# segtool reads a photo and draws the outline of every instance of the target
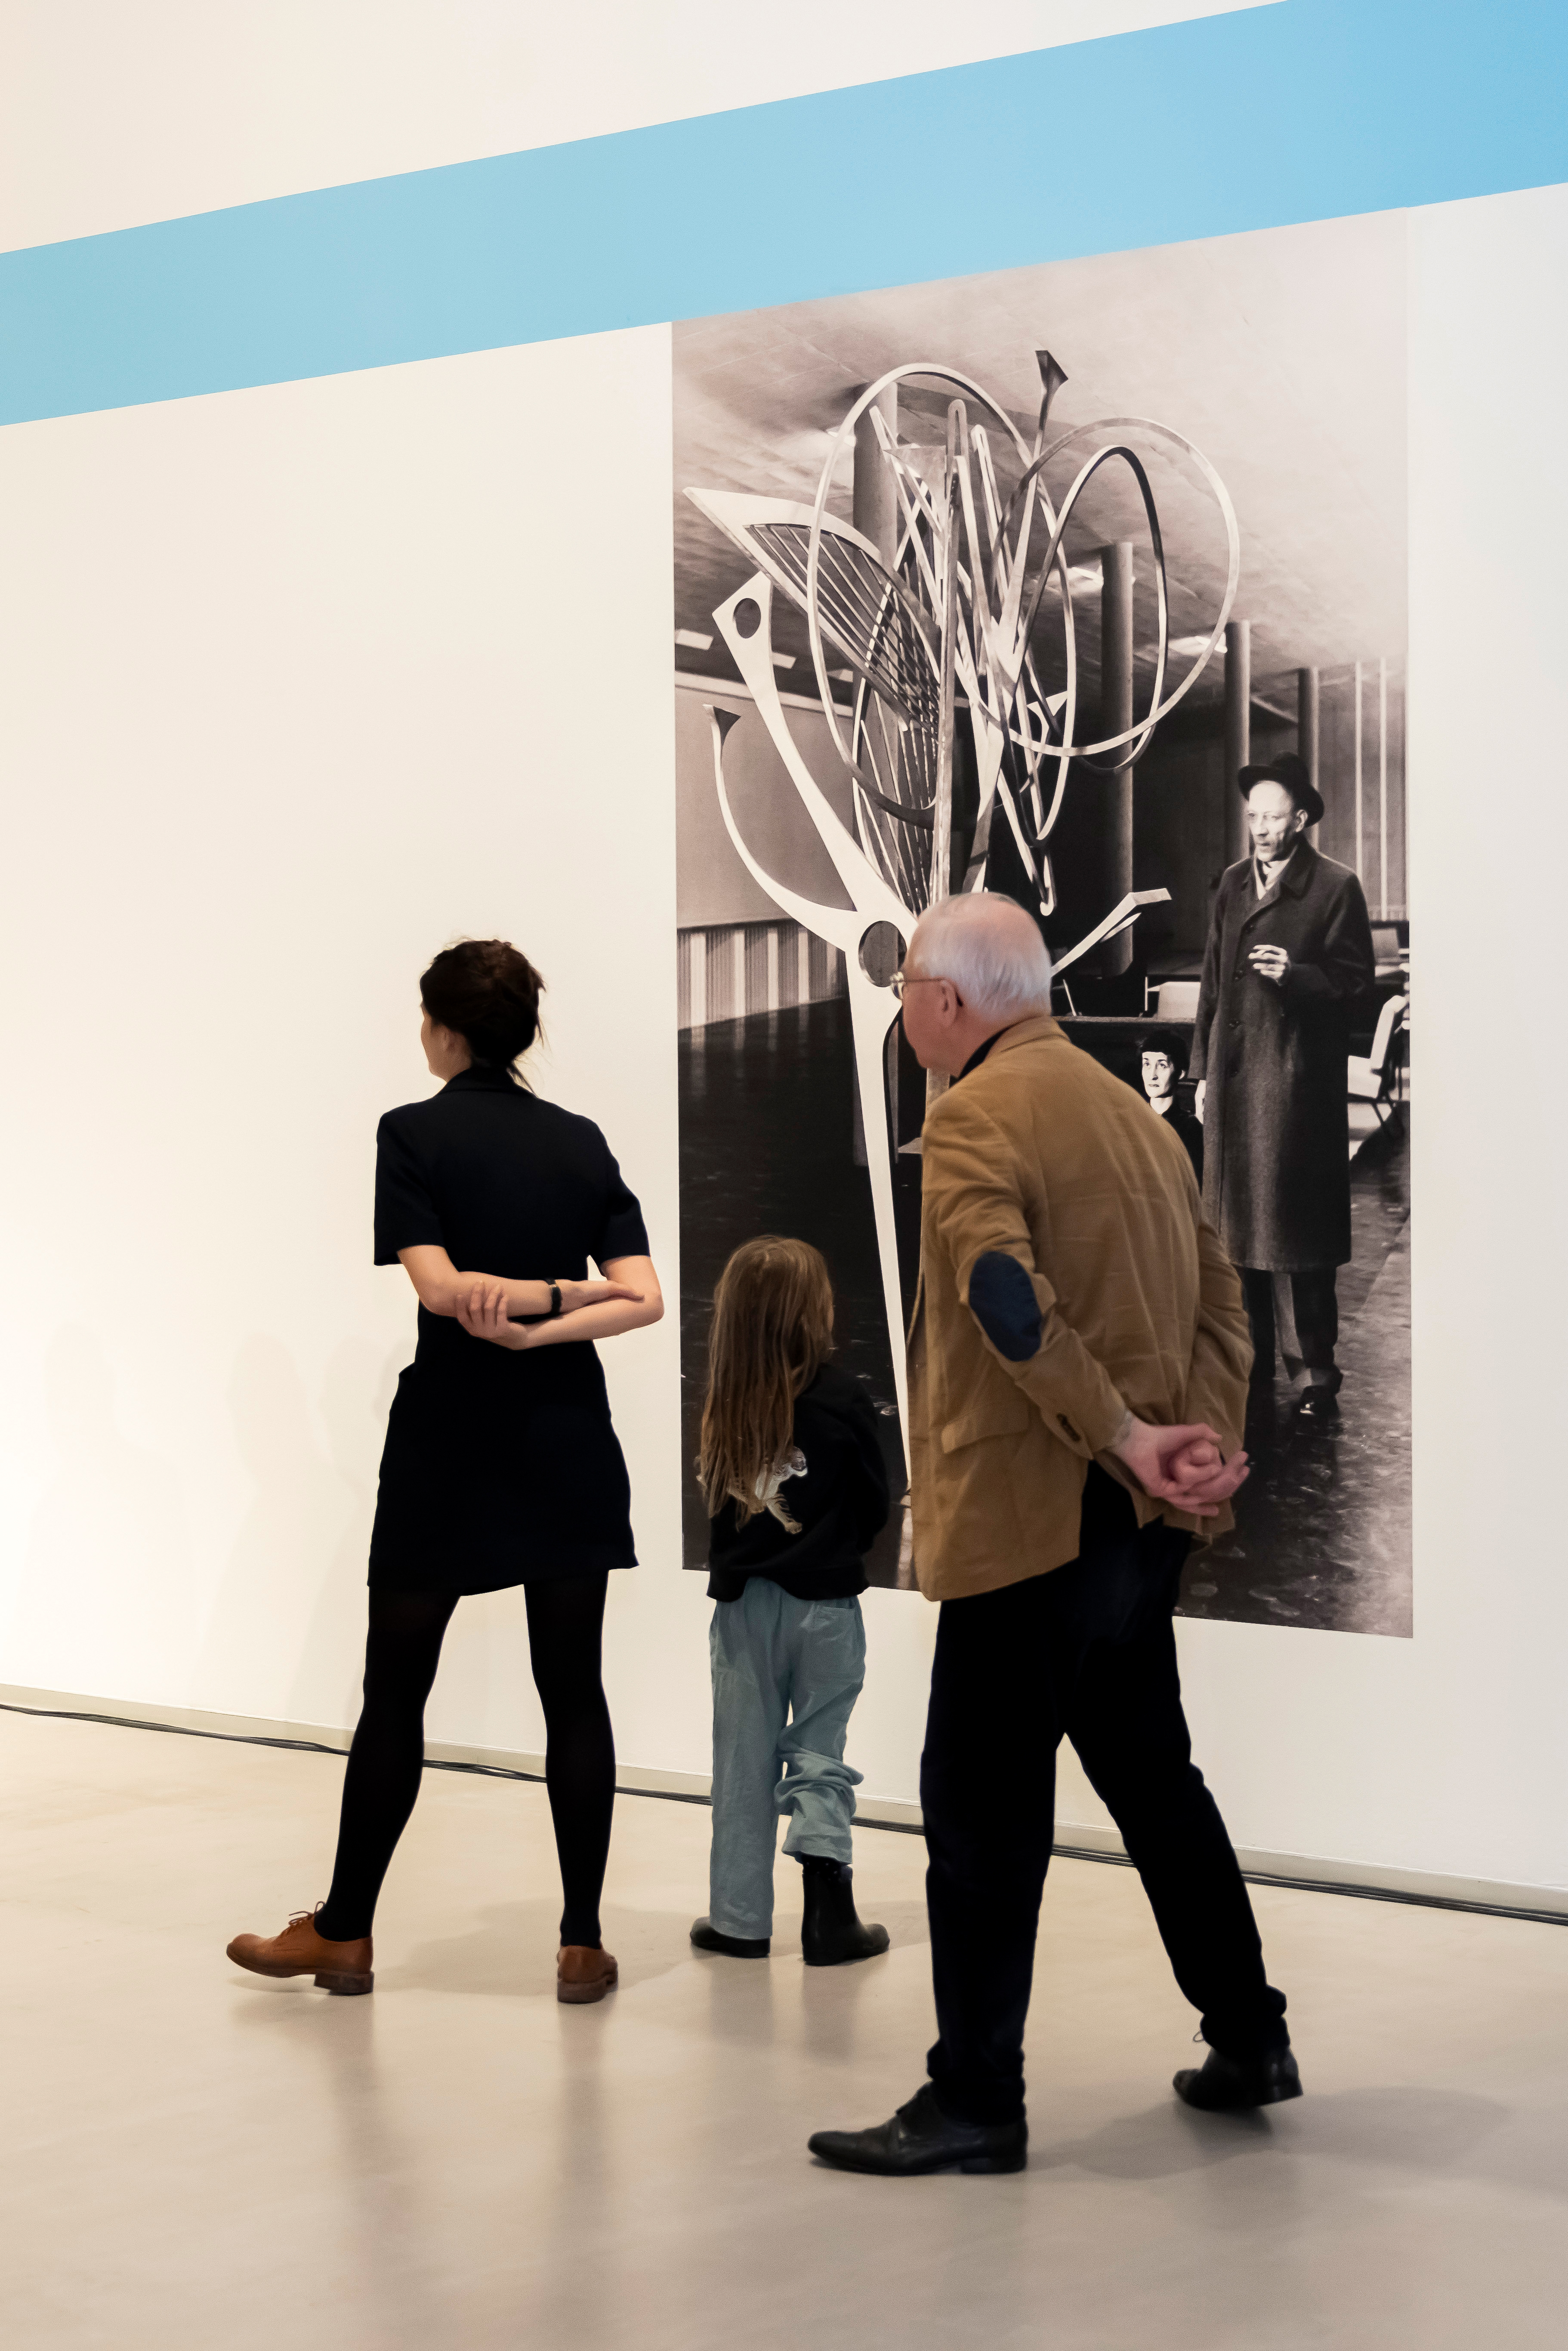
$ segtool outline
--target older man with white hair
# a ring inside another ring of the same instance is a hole
[[[1026,2161],[1022,2049],[1041,1895],[1054,1833],[1054,1751],[1066,1735],[1122,1832],[1182,1990],[1201,2013],[1207,2061],[1176,2076],[1177,2094],[1197,2107],[1253,2107],[1300,2095],[1281,1994],[1268,1984],[1249,1900],[1220,1815],[1194,1764],[1181,1702],[1172,1621],[1182,1564],[1194,1535],[1230,1525],[1228,1502],[1247,1472],[1239,1443],[1251,1350],[1240,1282],[1203,1213],[1186,1150],[1137,1094],[1071,1043],[1051,1014],[1051,964],[1035,923],[1009,899],[967,895],[943,901],[916,924],[901,978],[905,1031],[922,1064],[956,1081],[928,1113],[923,1139],[922,1276],[909,1346],[915,1562],[923,1593],[941,1604],[921,1782],[938,2036],[922,2090],[886,2124],[813,2136],[812,2152],[841,2168],[903,2176],[936,2170],[1017,2171]]]

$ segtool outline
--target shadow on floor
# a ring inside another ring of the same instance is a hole
[[[540,1896],[526,1902],[496,1906],[481,1911],[479,1926],[458,1937],[422,1940],[399,1963],[377,1969],[377,1987],[391,1992],[414,1989],[462,1994],[532,1999],[555,1997],[559,1898]],[[676,1921],[666,1913],[605,1912],[605,1941],[616,1955],[622,1991],[668,1973],[685,1955],[680,1947],[689,1920]]]
[[[1100,2177],[1142,2180],[1166,2178],[1242,2158],[1284,2152],[1294,2157],[1379,2162],[1422,2172],[1443,2173],[1474,2168],[1467,2160],[1511,2117],[1510,2109],[1494,2099],[1458,2091],[1437,2091],[1412,2085],[1372,2085],[1313,2096],[1309,2084],[1305,2098],[1277,2108],[1233,2115],[1198,2114],[1175,2099],[1113,2121],[1077,2140],[1053,2146],[1038,2136],[1030,2139],[1031,2168],[1078,2168]]]

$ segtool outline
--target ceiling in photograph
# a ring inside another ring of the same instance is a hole
[[[1032,440],[1040,387],[1035,350],[1049,347],[1069,377],[1051,411],[1052,434],[1104,417],[1145,416],[1175,428],[1207,455],[1228,487],[1240,524],[1243,566],[1234,616],[1252,621],[1254,690],[1289,687],[1281,673],[1402,654],[1406,630],[1406,233],[1403,214],[1376,214],[685,323],[674,330],[676,628],[709,635],[712,609],[747,576],[745,559],[684,496],[688,484],[812,501],[832,434],[860,389],[891,367],[919,358],[950,365],[983,384]],[[1159,460],[1151,465],[1172,588],[1171,634],[1178,641],[1211,627],[1224,586],[1226,539],[1215,508],[1192,475]],[[1098,609],[1085,557],[1109,538],[1131,537],[1137,547],[1136,628],[1145,678],[1152,661],[1155,611],[1141,504],[1124,468],[1097,475],[1068,540],[1087,687],[1098,677]],[[934,445],[943,439],[946,395],[921,388],[900,397],[900,437]],[[781,684],[814,693],[804,621],[779,600],[775,641],[795,662]],[[721,642],[676,647],[679,667],[717,676],[731,674]],[[848,517],[852,475],[847,461],[834,482],[833,509]],[[1218,657],[1196,691],[1207,700],[1222,693]]]

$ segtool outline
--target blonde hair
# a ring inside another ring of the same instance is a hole
[[[765,1234],[744,1244],[730,1256],[716,1288],[708,1352],[708,1382],[701,1428],[698,1469],[710,1517],[732,1499],[741,1526],[765,1509],[765,1486],[791,1445],[795,1401],[814,1378],[832,1346],[833,1297],[826,1263],[816,1249],[797,1239]]]

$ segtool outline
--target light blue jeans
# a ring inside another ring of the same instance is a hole
[[[753,1576],[737,1601],[716,1603],[710,1635],[714,1698],[713,1805],[709,1917],[716,1930],[744,1939],[768,1938],[772,1928],[773,1876],[778,1814],[792,1814],[784,1846],[789,1855],[818,1855],[850,1863],[855,1787],[863,1776],[843,1762],[848,1720],[864,1680],[864,1629],[858,1598],[800,1601],[764,1578]]]

